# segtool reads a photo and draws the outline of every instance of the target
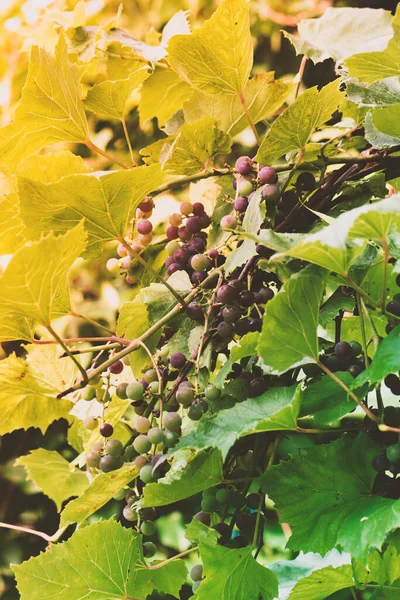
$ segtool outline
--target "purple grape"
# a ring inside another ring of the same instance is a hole
[[[188,264],[190,259],[192,255],[190,251],[187,246],[182,246],[182,247],[175,251],[174,256],[173,254],[174,260],[175,262],[185,266],[186,265]]]
[[[232,324],[226,321],[222,321],[217,327],[217,331],[219,336],[223,339],[226,340],[230,340],[233,338],[234,334],[234,328]]]
[[[122,362],[122,361],[119,360],[117,361],[111,365],[110,365],[109,369],[110,373],[115,374],[120,374],[123,370],[124,366]]]
[[[254,303],[254,293],[249,290],[245,290],[239,293],[239,303],[241,306],[248,307],[252,306]]]
[[[186,310],[187,316],[191,319],[195,321],[199,321],[203,320],[204,314],[202,309],[200,305],[196,302],[190,302],[187,306]]]
[[[218,250],[214,249],[210,249],[212,250],[209,250],[208,255],[210,258],[210,259],[215,260],[218,258],[219,254]]]
[[[243,213],[245,212],[248,206],[249,202],[247,197],[243,196],[239,196],[235,201],[234,203],[234,207],[238,212]]]
[[[174,256],[169,256],[165,261],[165,265],[167,269],[171,264],[175,263],[175,261]]]
[[[242,175],[247,175],[251,173],[253,168],[253,161],[250,157],[246,156],[242,156],[237,159],[235,166],[236,171]]]
[[[274,292],[268,287],[263,287],[257,292],[260,296],[261,298],[261,302],[259,303],[265,303],[272,299],[274,296]]]
[[[153,228],[152,223],[148,220],[147,219],[143,219],[138,222],[136,227],[139,234],[146,235],[151,233]]]
[[[244,318],[238,321],[235,325],[235,333],[240,336],[243,336],[249,332],[250,332],[250,329],[249,320]]]
[[[205,247],[205,243],[204,240],[198,237],[194,237],[189,241],[188,246],[189,250],[196,253],[200,253],[204,252]]]
[[[168,275],[170,276],[174,273],[178,271],[183,270],[183,266],[178,263],[174,262],[167,268]]]
[[[179,239],[180,239],[183,241],[189,241],[191,237],[191,235],[188,231],[185,226],[183,226],[179,228],[178,235]]]
[[[238,321],[240,318],[242,314],[241,310],[238,306],[234,305],[229,305],[225,307],[224,307],[222,311],[222,316],[224,320],[230,323],[234,323]]]
[[[217,297],[219,301],[224,303],[227,304],[235,301],[237,297],[237,293],[235,289],[231,286],[227,284],[224,284],[219,288],[217,293]]]
[[[194,204],[193,202],[193,214],[197,216],[201,216],[205,211],[204,205],[203,204],[199,202],[195,202]]]
[[[272,167],[268,166],[263,166],[260,170],[258,174],[258,178],[261,184],[269,184],[274,183],[276,182],[278,177],[276,172]]]
[[[139,205],[138,207],[142,212],[147,213],[153,210],[154,206],[154,202],[152,198],[153,197],[146,197]]]
[[[207,272],[194,271],[192,275],[191,276],[191,280],[193,284],[198,285],[202,283],[207,277]]]
[[[209,216],[205,213],[202,213],[204,214],[198,216],[198,218],[200,221],[201,229],[205,229],[206,228],[211,224],[211,220]]]
[[[167,227],[166,232],[166,236],[169,241],[174,240],[178,238],[179,233],[179,229],[177,226],[173,226],[171,225]]]
[[[172,367],[176,369],[181,369],[186,363],[186,358],[184,354],[180,352],[175,352],[177,353],[174,353],[170,356],[169,361]]]
[[[193,234],[198,232],[202,229],[201,222],[201,218],[197,216],[193,216],[188,218],[185,225],[187,230],[188,231]]]
[[[266,202],[274,202],[279,198],[280,190],[279,192],[279,187],[275,184],[266,184],[262,189],[262,195]]]
[[[107,438],[112,436],[114,431],[114,429],[112,425],[107,423],[105,423],[101,425],[100,429],[100,433],[102,436]]]

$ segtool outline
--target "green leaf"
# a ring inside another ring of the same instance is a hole
[[[380,52],[363,52],[350,57],[345,61],[345,65],[348,71],[349,76],[358,79],[363,82],[369,83],[386,78],[400,75],[400,11],[398,9],[392,21],[393,36],[389,41],[386,48]]]
[[[257,347],[259,336],[259,332],[249,332],[239,339],[239,343],[231,348],[231,359],[232,363],[238,362],[242,358],[249,356],[253,356],[257,355]]]
[[[163,127],[170,118],[179,110],[183,107],[184,102],[190,98],[193,92],[192,88],[173,71],[165,69],[157,69],[151,77],[146,80],[142,86],[139,107],[140,122],[142,126],[146,121],[156,117],[158,121],[159,128]],[[198,114],[195,120],[203,115]]]
[[[366,114],[364,125],[365,135],[365,139],[372,145],[377,148],[389,148],[397,146],[399,143],[399,139],[383,133],[376,128],[373,122],[373,110]]]
[[[367,131],[367,138],[369,142],[372,139],[376,141],[377,136],[381,136],[378,139],[378,147],[390,147],[398,145],[400,142],[400,127],[398,121],[400,117],[400,104],[394,104],[392,105],[373,109],[369,116],[369,128]],[[368,134],[372,131],[373,138]]]
[[[310,450],[300,450],[298,455],[267,470],[259,479],[259,483],[274,501],[282,522],[288,522],[293,532],[288,542],[288,547],[294,550],[317,552],[322,555],[333,548],[339,548],[365,563],[370,548],[380,548],[389,532],[400,525],[400,501],[372,495],[372,489],[376,474],[371,465],[371,460],[380,450],[379,446],[365,434],[360,434],[356,439],[348,438],[341,438],[334,442],[314,447]]]
[[[282,373],[297,364],[318,360],[319,349],[317,332],[319,308],[324,287],[324,279],[319,269],[307,268],[293,276],[285,283],[282,289],[267,305],[263,320],[263,326],[258,345],[258,351],[264,363],[276,371]]]
[[[23,339],[31,339],[33,330],[35,324],[50,325],[51,321],[65,314],[70,310],[69,291],[67,286],[66,275],[76,258],[82,254],[86,246],[86,235],[82,223],[78,223],[75,227],[63,235],[56,236],[51,233],[37,242],[28,243],[15,254],[0,279],[0,285],[2,292],[0,300],[0,319],[1,327],[0,340]]]
[[[400,354],[399,350],[400,344],[400,327],[395,327],[388,336],[383,339],[379,345],[373,360],[368,368],[359,375],[354,381],[352,387],[357,388],[368,382],[372,385],[382,381],[389,373],[395,373],[400,370]]]
[[[360,83],[350,82],[347,85],[347,94],[352,101],[363,107],[389,106],[400,102],[400,84],[399,77],[389,77],[382,80],[377,81],[369,85]]]
[[[14,464],[25,467],[28,478],[34,482],[43,492],[47,496],[55,502],[59,512],[63,502],[73,496],[80,496],[90,484],[87,475],[83,472],[77,469],[71,470],[69,463],[57,451],[50,451],[40,448],[30,452],[30,454],[20,457]]]
[[[335,80],[318,91],[317,87],[313,87],[307,90],[298,97],[289,108],[284,111],[273,123],[267,133],[257,153],[256,160],[264,164],[271,164],[284,155],[295,150],[303,150],[314,130],[324,124],[338,107],[344,98],[344,94],[339,90],[340,80]]]
[[[131,339],[136,339],[145,332],[149,328],[148,313],[147,306],[143,303],[136,300],[124,303],[121,308],[117,324],[117,335]],[[133,373],[136,378],[140,379],[142,375],[142,371],[149,363],[149,357],[145,350],[140,347],[129,355],[130,364]],[[146,340],[147,347],[152,351],[154,351],[159,340],[161,332]]]
[[[138,469],[132,464],[124,466],[116,471],[105,473],[99,473],[90,485],[79,497],[74,500],[70,501],[61,513],[60,520],[60,527],[76,523],[81,523],[107,503],[111,498],[125,486],[138,476]]]
[[[306,577],[301,579],[294,587],[287,600],[304,600],[305,597],[308,600],[324,600],[329,596],[340,590],[354,586],[354,582],[352,574],[352,569],[350,565],[344,565],[336,568],[328,566],[314,572]]]
[[[242,225],[242,230],[247,233],[254,235],[256,235],[260,228],[265,218],[266,206],[260,190],[258,190],[253,196],[246,210]],[[241,245],[229,254],[224,267],[226,274],[230,274],[232,272],[238,267],[242,265],[253,256],[256,254],[256,242],[252,239],[246,238]]]
[[[350,398],[345,390],[338,386],[338,384],[329,377],[324,376],[317,381],[310,384],[303,392],[303,399],[301,407],[300,416],[311,418],[316,427],[323,427],[336,426],[339,420],[356,406],[354,400]],[[337,377],[348,386],[353,382],[352,376],[348,373],[338,373]]]
[[[219,449],[224,459],[236,440],[241,437],[254,434],[258,432],[291,430],[296,429],[296,422],[299,412],[302,394],[300,388],[296,386],[290,387],[280,387],[272,388],[260,396],[239,403],[229,409],[221,411],[211,418],[202,420],[198,425],[197,429],[181,438],[175,449],[192,448],[198,450],[211,447]]]
[[[51,546],[49,550],[19,565],[12,565],[17,579],[17,586],[23,600],[49,600],[56,596],[61,600],[76,600],[80,598],[88,597],[92,600],[130,599],[145,600],[153,590],[157,589],[178,598],[180,589],[185,580],[187,571],[183,562],[179,559],[157,569],[150,569],[144,561],[140,535],[131,529],[127,529],[114,521],[103,521],[76,531],[67,542]]]
[[[186,528],[185,536],[188,540],[194,544],[198,544],[199,542],[203,542],[210,546],[216,546],[220,535],[215,529],[208,527],[196,519],[193,519]]]
[[[150,73],[147,67],[142,67],[132,73],[125,79],[113,81],[108,80],[94,85],[89,91],[84,102],[87,109],[99,115],[114,119],[124,120],[126,114],[129,100],[133,92],[138,89],[141,85],[150,75]]]
[[[13,171],[23,159],[36,153],[43,148],[60,141],[79,142],[84,142],[88,140],[88,130],[84,108],[81,98],[80,82],[81,72],[78,67],[69,63],[67,53],[67,45],[62,34],[57,45],[55,56],[51,56],[43,48],[33,47],[31,53],[27,78],[23,90],[20,102],[15,112],[14,122],[1,129],[0,156],[0,164],[8,170]]]
[[[177,134],[158,141],[140,151],[146,163],[160,161],[163,170],[171,174],[186,175],[192,175],[207,169],[211,166],[211,160],[216,154],[229,152],[231,145],[230,137],[220,130],[217,119],[210,117],[205,117],[194,122],[182,125]]]
[[[82,173],[87,173],[91,171],[88,165],[83,158],[68,151],[60,151],[39,155],[31,156],[23,161],[18,171],[19,176],[44,183],[50,183],[58,181],[67,176]]]
[[[71,366],[71,361],[59,361],[60,348],[55,345],[44,347],[34,347],[29,353],[29,360],[18,358],[13,354],[0,362],[0,402],[2,417],[0,425],[0,436],[18,429],[27,429],[31,427],[37,427],[44,433],[49,425],[56,419],[64,418],[69,419],[68,414],[73,404],[68,400],[57,400],[56,395],[73,382],[74,370]]]
[[[183,107],[186,121],[191,122],[205,116],[212,116],[218,120],[222,130],[234,136],[247,128],[249,124],[239,97],[235,95],[214,95],[206,94],[196,90],[186,101]],[[252,119],[255,124],[274,115],[283,105],[294,89],[295,84],[285,82],[281,80],[274,80],[274,74],[272,72],[258,74],[246,82],[243,93],[244,99]]]
[[[144,496],[141,506],[148,507],[167,505],[192,496],[210,487],[216,486],[221,482],[222,476],[222,462],[219,450],[205,450],[196,454],[187,449],[178,449],[174,454],[172,465],[166,476],[160,479],[155,483],[147,484],[144,489]]]
[[[358,561],[353,562],[354,575],[357,581],[364,584],[374,582],[382,586],[388,583],[390,585],[395,581],[400,578],[400,557],[395,546],[389,543],[384,552],[380,553],[376,550],[370,553],[367,567]]]
[[[298,26],[298,37],[284,32],[285,36],[289,39],[296,49],[296,54],[303,54],[316,63],[321,62],[329,58],[339,62],[359,52],[383,51],[386,47],[393,34],[390,12],[382,9],[362,8],[327,8],[319,18],[301,20]]]
[[[201,583],[194,597],[199,600],[210,600],[211,598],[221,600],[257,600],[261,597],[265,600],[271,600],[277,596],[278,590],[278,584],[276,576],[268,569],[257,563],[253,557],[251,547],[238,550],[218,546],[214,547],[201,542],[200,547],[200,554],[203,562],[205,579]]]
[[[319,321],[322,326],[326,326],[338,315],[340,310],[349,312],[354,310],[355,306],[355,301],[353,297],[348,297],[338,292],[333,294],[324,304],[321,309],[319,317]]]
[[[285,252],[301,243],[305,237],[304,234],[298,233],[277,233],[270,229],[262,229],[258,236],[260,243],[277,252]]]
[[[208,94],[237,94],[241,93],[249,77],[253,62],[253,52],[249,24],[249,6],[245,0],[224,0],[206,23],[190,35],[176,35],[170,42],[168,46],[168,60],[173,69],[184,79],[194,87]]]
[[[84,218],[84,226],[88,233],[88,245],[84,256],[98,255],[105,242],[123,237],[127,230],[137,207],[146,195],[155,190],[164,179],[158,164],[150,167],[138,167],[133,170],[70,175],[57,182],[47,184],[20,177],[18,186],[20,197],[22,219],[29,229],[30,235],[37,238],[43,233],[50,231],[66,231]]]

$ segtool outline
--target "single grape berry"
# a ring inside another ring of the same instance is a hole
[[[219,504],[224,505],[229,504],[231,497],[231,491],[227,488],[223,488],[216,491],[216,499]]]
[[[371,464],[374,469],[378,472],[385,472],[389,466],[389,462],[385,455],[381,454],[374,456],[371,461]]]
[[[203,254],[195,254],[191,259],[190,264],[193,270],[195,271],[199,271],[201,272],[210,270],[212,267],[212,260],[207,256]]]
[[[194,215],[199,216],[203,215],[205,213],[205,209],[203,204],[200,202],[197,202],[193,203],[193,209],[192,207],[193,213]]]
[[[138,208],[143,212],[146,213],[152,211],[154,207],[154,202],[152,196],[148,196],[144,198],[144,200],[139,204]]]
[[[179,227],[182,223],[182,215],[179,213],[172,213],[174,214],[170,215],[169,220],[170,225],[174,226],[175,227]]]
[[[217,333],[224,341],[233,339],[234,333],[234,328],[232,324],[226,321],[223,321],[217,325]]]
[[[169,362],[172,367],[176,369],[181,369],[185,366],[186,362],[186,358],[184,354],[180,352],[176,352],[171,355],[169,359]]]
[[[246,503],[249,509],[255,510],[258,509],[260,501],[260,495],[256,493],[252,493],[247,496],[246,497]]]
[[[334,352],[336,357],[340,359],[344,359],[349,358],[353,355],[353,350],[350,344],[346,342],[340,341],[335,345]]]
[[[95,398],[96,394],[96,390],[93,386],[87,385],[82,391],[82,392],[81,396],[83,400],[90,401]]]
[[[237,293],[235,289],[231,286],[228,284],[223,284],[218,290],[217,295],[217,299],[221,302],[227,304],[235,301],[237,297]]]
[[[228,230],[232,229],[236,229],[237,225],[237,221],[235,217],[232,215],[226,215],[221,219],[220,224],[220,228]]]
[[[127,390],[128,384],[126,383],[121,383],[117,386],[116,390],[116,394],[118,398],[123,399],[127,399]]]
[[[239,321],[235,323],[235,333],[240,336],[244,336],[246,333],[250,332],[250,321],[244,318],[239,320]]]
[[[156,370],[154,369],[149,369],[144,373],[144,377],[145,381],[149,384],[155,381],[158,381],[158,375]]]
[[[136,419],[135,424],[135,428],[138,432],[142,434],[146,434],[149,430],[151,427],[151,423],[149,419],[145,417],[141,416],[140,416]]]
[[[202,283],[206,278],[207,277],[207,273],[205,272],[194,271],[191,276],[191,280],[194,285],[198,285]]]
[[[202,228],[202,222],[201,218],[197,216],[193,216],[193,217],[188,218],[185,225],[187,230],[188,231],[193,234],[200,232]]]
[[[272,184],[276,182],[278,178],[276,171],[271,167],[269,166],[265,166],[260,169],[260,170],[258,174],[258,178],[261,184]]]
[[[103,423],[100,428],[100,433],[102,436],[107,438],[112,436],[114,431],[114,429],[112,425],[108,423]]]
[[[180,204],[180,210],[181,214],[187,216],[191,214],[192,214],[193,208],[193,207],[192,203],[186,201]]]
[[[268,287],[263,287],[259,289],[258,294],[260,294],[262,301],[261,303],[264,304],[266,303],[274,297],[274,293],[272,289]]]
[[[254,303],[254,294],[252,291],[248,290],[243,290],[239,295],[239,299],[238,301],[240,305],[247,308],[253,305]]]
[[[236,190],[239,196],[243,196],[248,197],[249,195],[253,190],[253,186],[251,182],[243,177],[241,177],[237,179],[236,188]]]
[[[225,307],[224,307],[221,314],[222,314],[222,318],[226,321],[230,323],[234,323],[238,321],[240,318],[242,314],[242,310],[238,306],[234,305],[229,305]]]
[[[153,536],[156,530],[156,526],[154,522],[152,521],[144,521],[141,525],[141,530],[142,534],[146,536]]]
[[[149,220],[145,219],[143,219],[138,222],[136,227],[139,234],[146,235],[150,234],[151,233],[153,228],[152,224]]]
[[[356,341],[350,341],[349,343],[352,349],[352,352],[353,356],[357,357],[358,356],[362,353],[362,348],[360,343]]]
[[[167,448],[171,448],[175,446],[177,443],[179,439],[179,434],[175,431],[164,430],[164,443]]]
[[[123,460],[121,456],[117,456],[105,455],[100,459],[99,468],[102,472],[110,472],[121,468],[123,464]]]
[[[179,234],[179,228],[176,226],[168,226],[166,230],[166,235],[167,239],[171,241],[177,239]]]
[[[400,302],[393,300],[386,305],[386,311],[399,317],[400,317]]]
[[[315,178],[313,174],[309,172],[301,172],[296,181],[296,189],[300,191],[308,191],[312,190],[315,186],[316,180],[315,182]]]
[[[177,390],[176,393],[176,399],[178,403],[187,406],[193,402],[194,400],[194,394],[193,390],[189,387],[181,384]]]
[[[148,430],[147,437],[148,439],[151,443],[156,445],[161,443],[164,439],[164,435],[162,430],[158,427],[154,427]]]
[[[201,511],[196,514],[195,514],[194,518],[202,523],[207,526],[209,526],[211,522],[211,518],[209,514],[207,512]]]
[[[199,253],[203,253],[205,248],[205,241],[201,238],[196,236],[191,239],[188,244],[188,249],[192,252]]]
[[[242,175],[247,175],[251,173],[253,168],[253,161],[250,157],[246,156],[242,156],[237,159],[235,164],[235,168],[238,173]]]
[[[145,454],[150,451],[152,445],[151,443],[145,435],[140,435],[134,440],[133,445],[136,451],[140,454]]]
[[[279,187],[275,184],[266,184],[262,189],[262,197],[264,198],[266,202],[274,202],[279,198],[280,192]]]
[[[153,473],[153,467],[150,465],[145,465],[140,469],[139,476],[142,482],[146,484],[154,482],[156,479],[155,475]]]
[[[249,397],[253,398],[259,396],[264,393],[267,389],[268,385],[264,378],[262,377],[258,377],[249,381]]]
[[[134,401],[138,401],[142,399],[143,397],[144,392],[144,388],[142,384],[138,382],[133,382],[128,385],[126,389],[126,394],[129,399]]]
[[[201,564],[197,564],[192,567],[190,571],[190,576],[193,581],[198,582],[196,581],[201,581],[203,576],[203,567]]]
[[[136,511],[131,508],[128,505],[123,508],[123,517],[129,522],[136,522],[138,519],[138,515]]]
[[[93,467],[98,468],[100,463],[101,455],[98,453],[100,452],[92,451],[86,455],[86,463],[88,467]]]
[[[282,195],[278,202],[278,206],[279,210],[283,212],[285,215],[290,213],[297,204],[298,202],[298,196],[295,191],[291,189],[292,190],[286,190]]]
[[[181,427],[182,422],[181,418],[179,414],[175,412],[169,412],[164,415],[164,426],[172,432],[179,432]]]
[[[400,463],[400,444],[398,443],[399,444],[394,444],[390,446],[386,449],[386,456],[388,460],[392,463],[396,464]]]
[[[150,542],[144,542],[143,545],[143,554],[145,558],[151,558],[156,554],[157,550],[157,548],[154,543]]]
[[[244,531],[250,529],[254,526],[255,522],[255,516],[251,514],[245,513],[241,513],[236,516],[236,524],[239,530]]]
[[[239,196],[234,202],[234,209],[241,213],[245,213],[249,203],[248,198],[243,196]]]
[[[328,356],[324,361],[324,363],[328,369],[332,372],[342,371],[346,369],[344,361],[335,355],[331,355],[333,356]]]
[[[109,371],[113,374],[119,374],[123,371],[124,365],[122,361],[118,360],[109,367]]]
[[[192,421],[196,421],[200,420],[203,415],[203,411],[201,407],[198,403],[194,403],[188,407],[187,414],[188,418],[192,420]]]
[[[134,460],[134,464],[139,470],[144,466],[147,464],[147,459],[145,456],[141,455],[139,456],[137,456]]]
[[[105,447],[105,453],[111,456],[122,456],[124,452],[124,447],[120,440],[116,439],[110,439],[106,442]]]

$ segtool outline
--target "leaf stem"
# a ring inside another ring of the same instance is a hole
[[[130,342],[126,339],[115,336],[103,337],[98,337],[90,336],[92,337],[71,338],[61,339],[64,344],[74,343],[103,341],[106,342],[113,342],[117,343],[121,345],[128,345]],[[44,345],[60,343],[56,340],[39,340],[33,339],[32,343],[40,345]]]
[[[125,118],[124,116],[121,120],[124,133],[128,147],[131,159],[132,165],[133,167],[137,167],[137,164],[134,158],[132,146],[130,140],[128,131]]]
[[[307,56],[304,55],[302,58],[297,76],[298,80],[295,95],[295,99],[297,98],[299,94],[300,88],[304,73],[306,64],[307,62]]]
[[[70,353],[73,355],[78,355],[88,353],[92,353],[99,352],[105,350],[110,350],[121,347],[121,344],[116,342],[117,343],[108,343],[103,345],[93,346],[92,346],[85,348],[75,350],[71,350]],[[64,354],[59,357],[63,358],[70,355],[65,352]]]
[[[92,151],[104,157],[111,162],[113,162],[118,165],[125,169],[130,169],[129,165],[126,164],[117,160],[116,158],[104,151],[96,145],[90,140],[87,140],[85,143]]]
[[[360,320],[360,325],[362,341],[362,344],[364,356],[365,367],[368,368],[369,364],[368,349],[367,342],[365,325],[364,318],[363,307],[361,303],[361,299],[360,295],[356,292],[356,299]]]
[[[148,569],[152,570],[156,570],[168,564],[169,564],[175,560],[187,555],[191,553],[192,552],[197,551],[199,550],[199,546],[194,546],[194,547],[184,551],[178,554],[155,565],[148,566]]]
[[[387,282],[387,267],[388,263],[389,253],[387,242],[385,238],[381,240],[384,253],[384,266],[382,286],[381,303],[380,301],[382,311],[385,311],[386,301],[386,296],[387,292],[386,288]]]
[[[66,527],[60,528],[56,533],[51,536],[43,532],[31,529],[31,528],[21,526],[13,525],[1,522],[0,523],[0,528],[3,528],[31,534],[41,538],[50,543],[57,541],[64,531],[65,531]]]
[[[363,298],[360,297],[360,303],[362,311],[364,314],[371,330],[372,340],[373,338],[375,352],[377,351],[379,344],[380,340],[379,335],[372,318],[364,302]]]
[[[261,141],[261,139],[257,130],[254,122],[252,118],[248,107],[246,101],[242,92],[238,94],[241,103],[245,114],[251,128],[255,136],[258,145],[260,145]]]

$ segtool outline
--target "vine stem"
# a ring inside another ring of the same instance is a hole
[[[160,407],[160,426],[162,429],[163,411],[163,402],[162,395],[163,379],[158,365],[153,355],[147,345],[142,341],[138,340],[140,345],[145,351],[148,355],[157,374],[158,382],[158,388]]]
[[[255,136],[258,145],[260,145],[261,141],[261,139],[254,122],[251,116],[250,112],[243,94],[241,91],[238,95],[243,108],[245,114],[251,128]]]
[[[365,298],[368,302],[372,306],[376,308],[379,304],[370,296],[359,286],[352,279],[348,274],[345,274],[344,277],[352,288],[361,296]]]
[[[186,308],[186,303],[182,296],[153,268],[147,261],[143,259],[141,255],[134,251],[125,239],[122,236],[119,240],[127,250],[132,258],[136,260],[152,273],[171,293],[182,306],[184,308]]]
[[[385,238],[381,240],[384,253],[384,267],[382,287],[381,301],[380,302],[382,311],[385,311],[386,300],[386,296],[387,272],[387,267],[388,263],[389,253],[387,242]]]
[[[257,547],[258,551],[256,553],[255,558],[257,557],[258,553],[261,548],[259,545],[260,532],[261,516],[262,509],[265,502],[265,495],[263,492],[260,496],[260,499],[258,507],[256,520],[254,534],[252,543],[253,547]],[[279,442],[279,435],[269,445],[267,453],[269,454],[266,469],[267,470],[271,467],[274,461],[275,456],[277,447]]]
[[[113,331],[102,324],[88,317],[74,311],[70,311],[70,315],[83,320],[95,326],[103,329],[113,335]]]
[[[134,158],[133,151],[131,144],[127,127],[125,118],[124,116],[121,120],[122,125],[124,133],[128,147],[131,159],[132,165],[133,167],[137,167],[137,164]]]
[[[66,527],[60,528],[56,533],[51,536],[43,532],[31,529],[27,527],[20,526],[8,524],[0,521],[0,528],[4,528],[6,529],[18,531],[24,533],[28,533],[40,537],[49,543],[52,543],[57,541],[64,531],[65,531]]]
[[[318,366],[332,379],[346,391],[349,395],[359,406],[367,415],[371,420],[379,424],[381,423],[381,419],[371,412],[367,406],[349,389],[347,385],[343,382],[333,373],[320,361],[317,361]]]
[[[192,552],[197,551],[199,550],[199,546],[194,546],[194,547],[184,551],[172,557],[161,562],[156,565],[148,566],[148,569],[152,570],[156,570],[168,564],[169,564],[175,560],[187,555],[191,553]]]
[[[137,339],[132,341],[122,350],[96,368],[92,370],[88,379],[90,380],[103,372],[103,371],[116,362],[140,347],[140,341],[144,341],[147,339],[161,327],[177,315],[184,307],[179,303],[174,307],[165,315],[155,323]],[[221,272],[219,269],[214,269],[208,276],[199,286],[190,292],[186,298],[186,302],[193,298]],[[61,398],[72,392],[79,390],[84,386],[83,381],[78,381],[77,383],[60,393],[57,397]]]
[[[80,349],[72,350],[69,352],[73,355],[79,355],[87,353],[92,353],[119,348],[121,344],[117,342],[115,343],[109,343],[102,345],[91,346],[89,347]],[[70,355],[65,352],[65,353],[60,356],[60,358],[64,358]]]
[[[362,345],[364,354],[364,360],[366,368],[368,368],[369,364],[368,350],[367,343],[366,333],[363,308],[361,303],[361,299],[360,295],[356,292],[356,301],[360,318],[360,325],[362,341]]]
[[[364,302],[363,298],[360,297],[360,303],[362,311],[364,314],[369,326],[371,330],[371,333],[374,344],[375,352],[377,351],[380,342],[379,335],[374,324],[371,316]]]
[[[53,328],[49,325],[46,327],[49,332],[57,341],[74,363],[80,372],[83,378],[83,382],[84,381],[86,385],[88,381],[88,376],[86,370],[75,357],[67,346]]]
[[[63,344],[76,343],[97,341],[113,342],[117,343],[121,345],[128,345],[130,342],[126,339],[114,336],[104,337],[92,337],[72,338],[68,338],[62,339]],[[33,339],[31,343],[42,345],[53,344],[60,343],[56,340],[39,340]]]
[[[111,162],[113,162],[118,165],[125,169],[129,170],[130,168],[128,164],[118,161],[116,158],[104,151],[96,145],[90,140],[87,140],[85,143],[87,146],[89,148],[94,152],[101,155],[102,156]]]

